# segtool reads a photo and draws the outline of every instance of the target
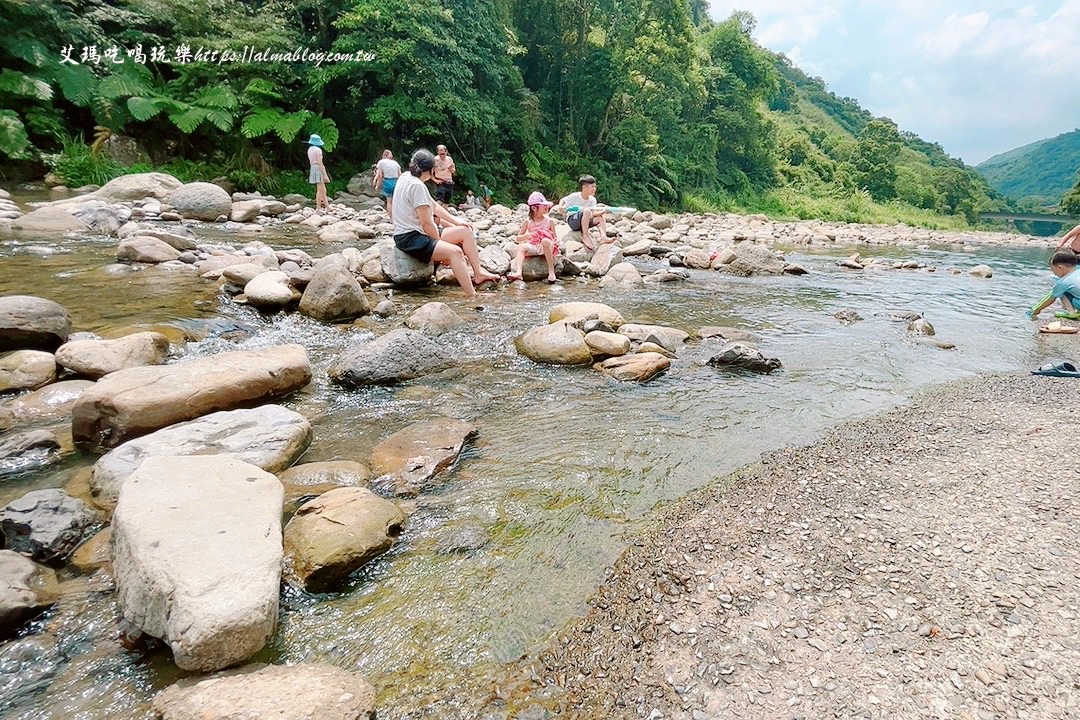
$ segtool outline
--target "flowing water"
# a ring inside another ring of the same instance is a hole
[[[833,263],[850,250],[790,252],[789,259],[812,269],[808,276],[740,279],[697,270],[690,281],[623,291],[599,290],[595,282],[505,288],[483,295],[479,311],[453,287],[395,294],[399,317],[331,328],[295,314],[266,317],[234,304],[191,273],[152,268],[119,276],[102,269],[114,259],[115,240],[89,237],[56,244],[6,241],[0,245],[0,294],[38,294],[69,307],[77,328],[108,336],[152,326],[204,338],[187,344],[187,356],[298,341],[308,348],[316,375],[311,387],[284,403],[311,418],[316,438],[303,460],[365,459],[374,443],[412,422],[441,414],[468,419],[480,434],[443,483],[411,503],[407,530],[393,550],[355,575],[342,592],[317,596],[283,590],[280,630],[258,659],[272,662],[323,661],[365,673],[379,690],[379,718],[462,717],[491,691],[489,679],[500,665],[531,652],[578,612],[626,544],[650,522],[653,510],[781,446],[811,442],[829,427],[904,403],[918,388],[983,373],[1025,369],[1076,351],[1078,342],[1067,336],[1040,336],[1022,312],[1048,290],[1047,249],[865,249],[863,254],[932,263],[939,271],[844,271]],[[32,652],[23,645],[0,646],[0,715],[12,718],[142,718],[153,693],[179,677],[166,651],[128,652],[117,645],[115,599],[74,576],[66,599],[30,628],[41,636]],[[758,332],[762,351],[783,361],[783,370],[769,376],[731,374],[701,364],[719,344],[691,341],[666,373],[644,385],[618,384],[587,368],[540,367],[516,355],[513,338],[546,318],[549,307],[573,299],[612,304],[628,321],[671,325],[692,332],[704,325],[735,325]],[[450,338],[461,361],[455,370],[395,387],[345,391],[327,384],[325,368],[340,351],[397,325],[412,309],[435,298],[447,302],[468,321],[468,329]],[[76,454],[52,470],[0,483],[0,505],[32,489],[62,486],[95,458]],[[899,323],[878,315],[895,308],[923,312],[954,352],[919,344]],[[283,232],[259,237],[277,247],[306,247],[316,256],[335,250]],[[965,271],[981,261],[994,266],[993,280],[971,278]],[[845,327],[832,316],[840,309],[855,309],[865,320]],[[238,324],[252,334],[240,342],[215,337]],[[966,270],[958,276],[943,271],[952,265]]]

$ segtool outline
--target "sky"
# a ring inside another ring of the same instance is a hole
[[[1080,0],[895,0],[711,0],[712,17],[725,20],[733,10],[749,10],[757,20],[754,39],[771,50],[784,53],[807,74],[822,78],[835,94],[854,98],[873,115],[890,117],[900,128],[942,145],[947,153],[973,166],[1000,152],[1080,128]]]

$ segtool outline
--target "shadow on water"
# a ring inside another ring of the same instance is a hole
[[[869,248],[863,254],[921,260],[938,271],[844,271],[834,261],[848,252],[794,252],[788,258],[812,270],[804,277],[742,279],[695,271],[691,281],[623,292],[599,290],[595,283],[507,287],[482,295],[480,311],[450,287],[396,294],[400,318],[333,328],[294,314],[267,318],[218,296],[215,286],[184,273],[150,269],[116,276],[101,269],[112,261],[113,244],[91,240],[71,242],[62,253],[29,252],[24,246],[3,245],[0,293],[40,293],[71,308],[77,327],[107,335],[131,328],[170,326],[197,339],[186,346],[189,357],[296,341],[308,348],[316,375],[311,386],[285,403],[312,419],[316,439],[303,460],[365,459],[374,443],[413,421],[442,414],[468,419],[479,428],[479,438],[440,485],[415,501],[404,536],[394,550],[357,573],[343,592],[315,597],[284,589],[279,631],[260,659],[273,662],[322,660],[367,674],[380,690],[380,718],[449,717],[486,697],[491,669],[528,652],[576,613],[630,538],[648,524],[652,511],[779,447],[811,441],[832,425],[903,404],[918,387],[978,374],[1027,368],[1077,348],[1069,338],[1037,336],[1023,313],[1050,286],[1045,251]],[[55,644],[44,680],[8,645],[0,653],[0,711],[10,718],[121,718],[146,716],[149,696],[178,677],[165,652],[131,654],[115,644],[117,607],[110,593],[82,593],[66,601],[36,624]],[[703,365],[719,342],[689,342],[667,372],[646,385],[618,384],[586,368],[539,367],[515,354],[512,340],[531,326],[545,321],[549,307],[568,300],[597,300],[618,308],[629,321],[672,325],[692,332],[705,325],[733,325],[756,331],[764,354],[783,359],[784,369],[768,377],[728,373]],[[396,387],[343,391],[328,384],[325,369],[339,352],[396,326],[407,313],[433,298],[447,302],[468,320],[468,330],[450,338],[460,365],[453,370]],[[1,485],[0,500],[7,502],[32,488],[61,486],[94,459],[75,456],[55,470]],[[923,312],[954,352],[923,345],[883,314],[898,308]],[[972,279],[966,270],[981,261],[994,265],[992,280]],[[865,320],[844,326],[832,316],[841,309],[855,309]],[[221,339],[222,327],[244,329],[240,338]]]

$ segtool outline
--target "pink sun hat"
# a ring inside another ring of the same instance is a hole
[[[526,204],[531,207],[536,206],[541,206],[550,207],[554,205],[554,203],[547,200],[543,194],[537,191],[533,191],[529,196]]]

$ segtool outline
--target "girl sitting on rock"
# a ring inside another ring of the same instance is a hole
[[[511,266],[511,271],[508,277],[512,280],[521,280],[523,264],[526,257],[543,256],[547,262],[548,274],[547,283],[556,283],[554,259],[560,252],[559,243],[556,235],[554,222],[548,216],[548,212],[554,203],[548,201],[541,192],[532,192],[528,199],[529,217],[522,226],[516,238],[518,244],[516,254]]]

